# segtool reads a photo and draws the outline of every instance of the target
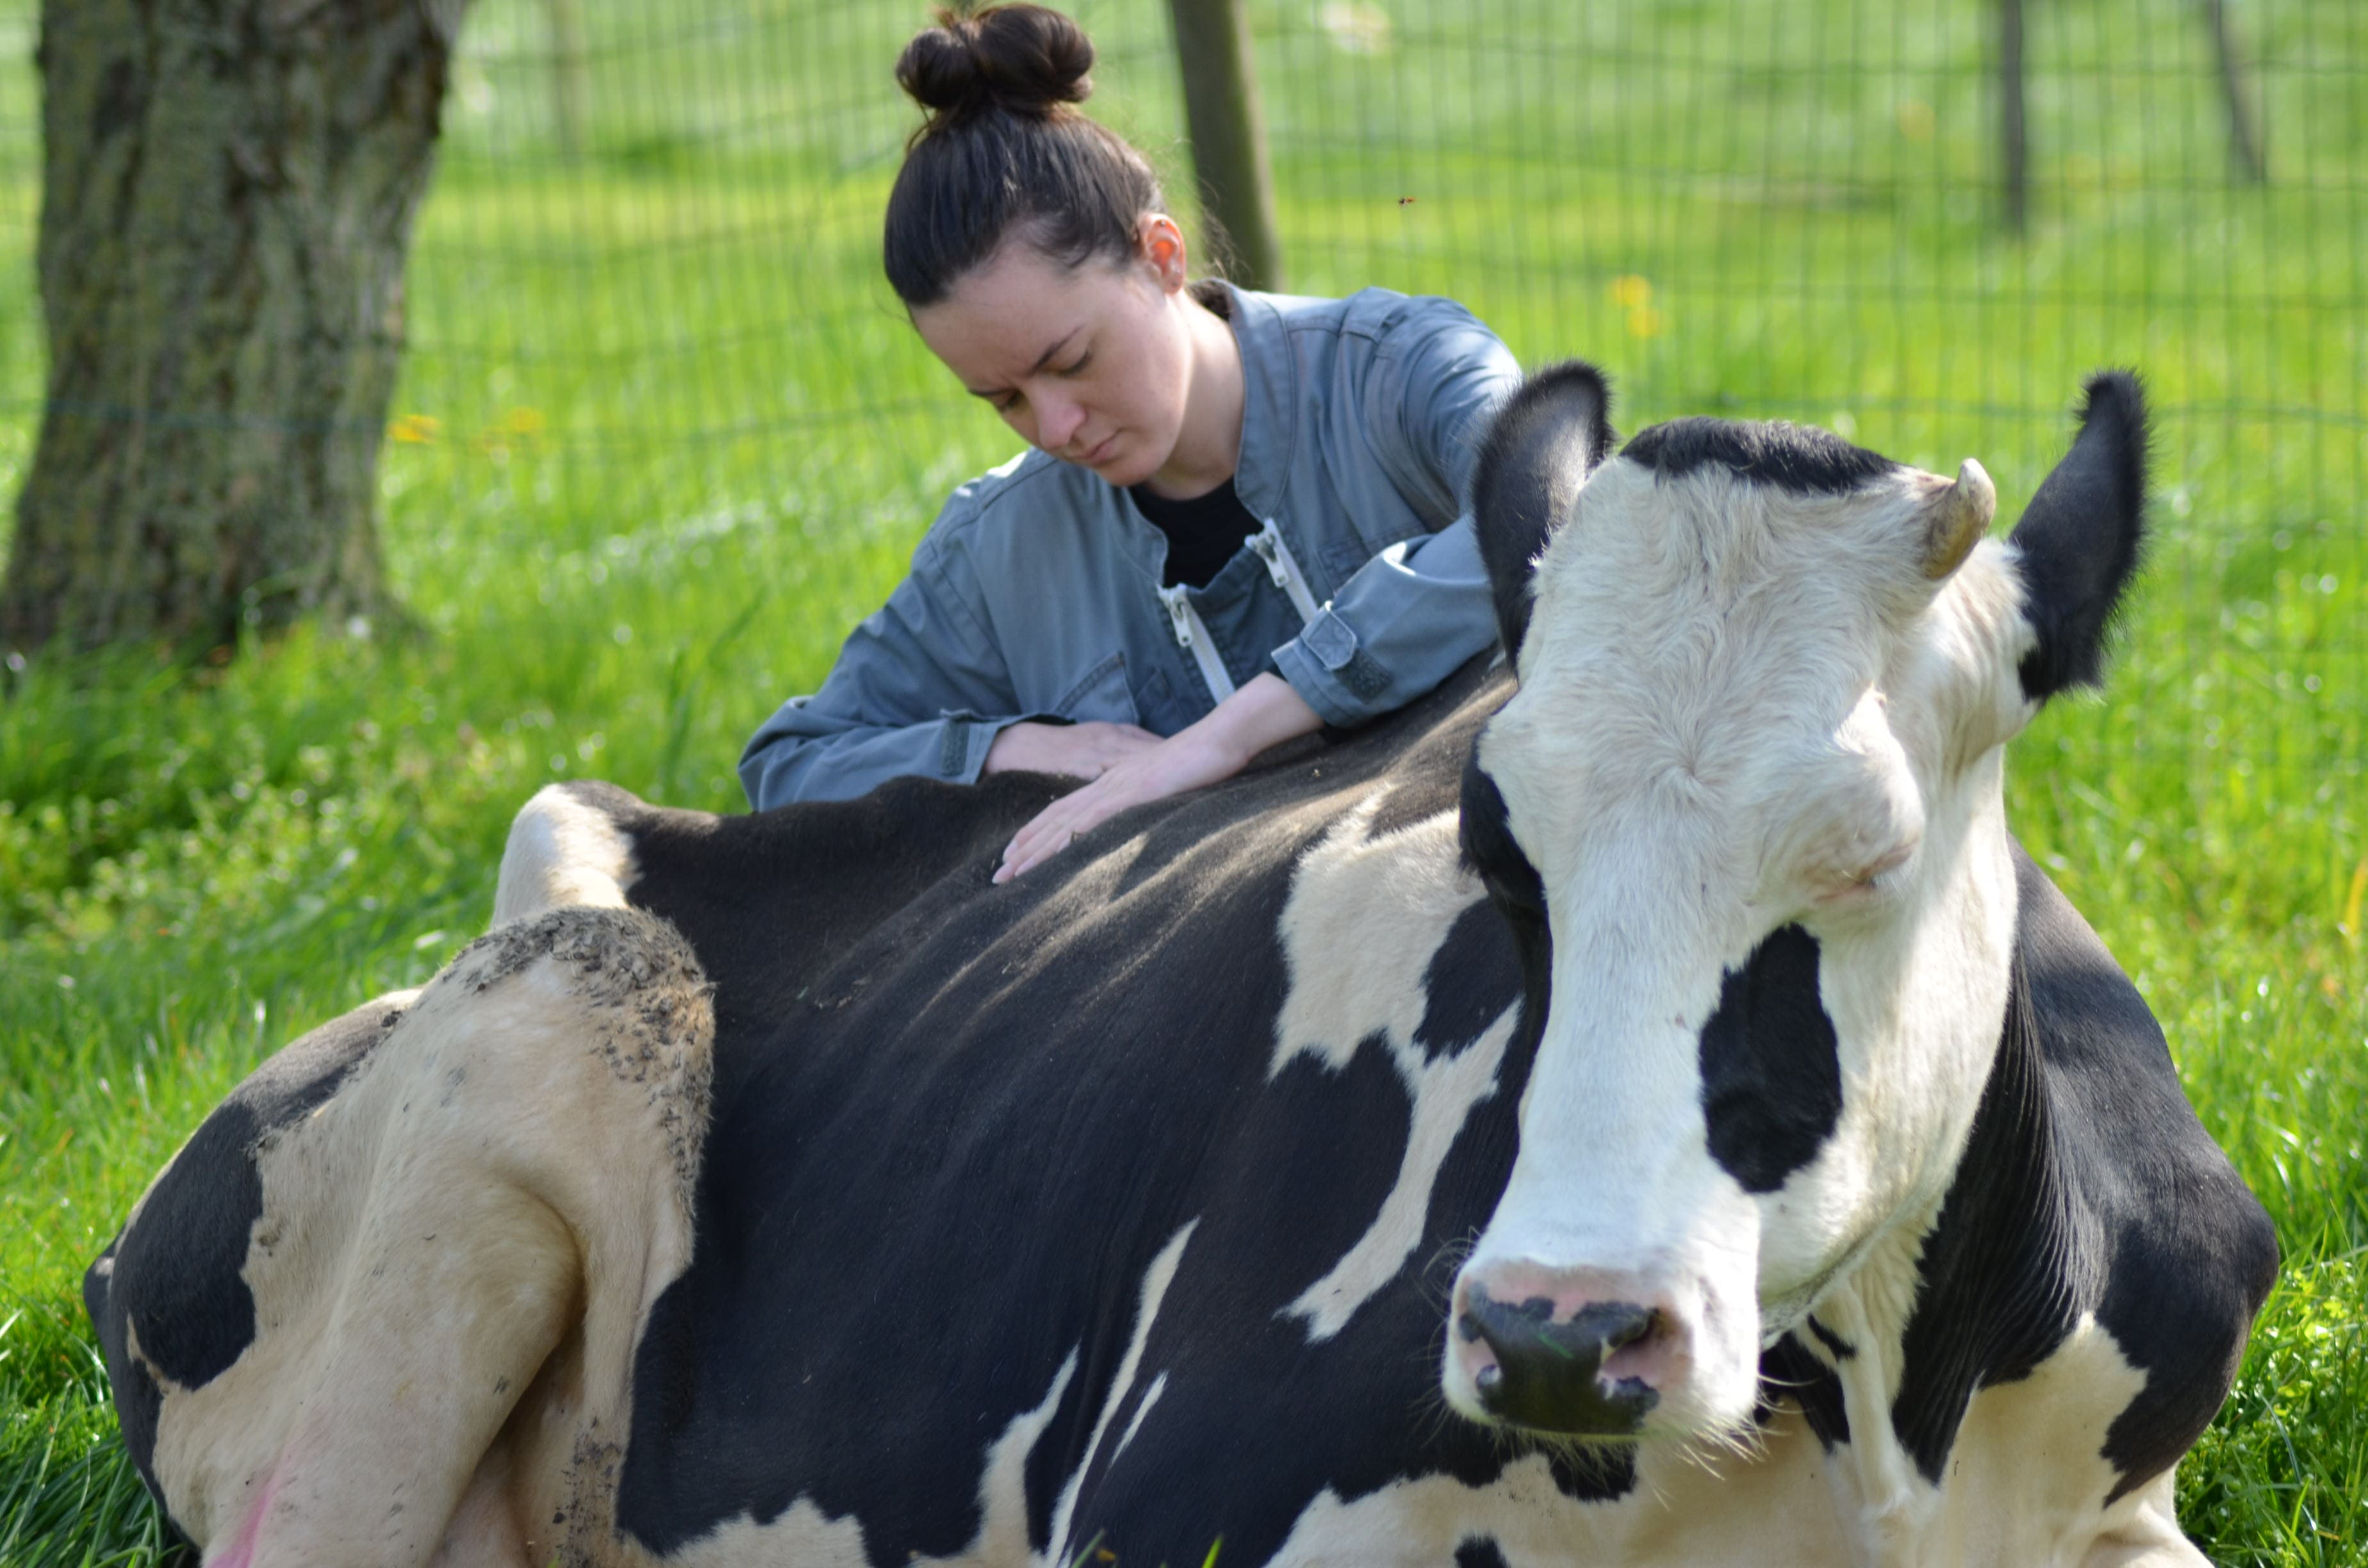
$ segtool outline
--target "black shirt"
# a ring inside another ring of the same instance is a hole
[[[1231,477],[1201,496],[1179,500],[1157,496],[1143,484],[1130,487],[1130,494],[1143,516],[1167,538],[1168,547],[1163,576],[1163,585],[1204,587],[1261,525],[1240,501]]]

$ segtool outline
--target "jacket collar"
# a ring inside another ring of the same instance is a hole
[[[1262,521],[1279,515],[1286,490],[1299,403],[1295,363],[1281,311],[1272,296],[1228,286],[1231,324],[1241,357],[1245,392],[1241,446],[1235,480],[1236,492],[1247,510]]]

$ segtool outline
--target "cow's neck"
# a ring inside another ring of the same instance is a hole
[[[1866,1568],[1920,1563],[1928,1533],[1941,1523],[1940,1480],[1971,1399],[1982,1386],[2023,1377],[2060,1337],[2079,1236],[2071,1222],[2064,1165],[2053,1155],[2055,1129],[2020,941],[1997,1050],[1950,1190],[1921,1222],[1897,1226],[1816,1307],[1814,1316],[1834,1337],[1817,1346],[1840,1383],[1850,1441],[1837,1457],[1837,1494],[1860,1521],[1859,1557]]]

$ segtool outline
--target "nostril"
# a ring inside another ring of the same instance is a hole
[[[1466,1311],[1458,1317],[1458,1331],[1463,1340],[1467,1344],[1479,1342],[1485,1333],[1480,1321],[1472,1312]]]
[[[1636,1312],[1633,1318],[1606,1324],[1603,1344],[1608,1353],[1646,1338],[1657,1331],[1661,1323],[1661,1314],[1657,1309],[1644,1309]]]

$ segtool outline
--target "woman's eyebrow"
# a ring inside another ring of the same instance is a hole
[[[1044,350],[1023,375],[1033,375],[1042,370],[1085,328],[1082,324],[1071,329]],[[984,390],[974,387],[965,387],[972,396],[991,399],[1000,395],[1006,389],[1000,387]]]

